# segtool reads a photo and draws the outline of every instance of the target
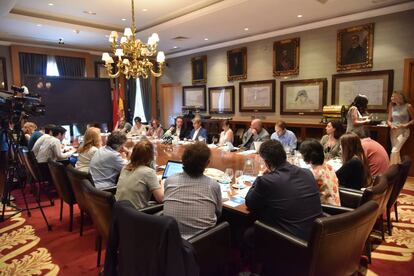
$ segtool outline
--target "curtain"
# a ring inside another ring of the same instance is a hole
[[[38,54],[30,53],[19,53],[20,68],[21,74],[22,76],[27,75],[46,75],[47,63],[47,55]]]
[[[126,91],[125,100],[126,98],[125,114],[127,121],[133,123],[133,118],[135,110],[136,92],[137,94],[136,87],[136,79],[134,78],[130,78],[130,79],[126,81]]]
[[[85,77],[85,59],[83,58],[66,57],[62,56],[57,56],[55,57],[59,73],[60,76],[73,77]]]
[[[152,120],[151,119],[151,97],[152,89],[151,82],[152,84],[151,77],[146,78],[148,79],[140,78],[140,84],[141,88],[142,98],[144,113],[148,121]]]

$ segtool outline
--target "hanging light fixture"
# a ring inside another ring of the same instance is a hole
[[[157,55],[157,47],[159,40],[158,34],[154,33],[148,38],[148,42],[144,43],[140,40],[136,38],[136,29],[134,11],[134,0],[131,0],[132,12],[132,28],[125,28],[124,33],[118,44],[118,34],[115,30],[111,32],[109,38],[109,42],[111,42],[111,50],[116,62],[110,54],[106,52],[102,54],[102,59],[105,63],[105,67],[110,78],[117,78],[123,73],[128,80],[131,77],[136,78],[140,77],[147,78],[151,75],[159,78],[163,73],[165,58],[164,52],[159,51]],[[156,55],[156,60],[159,64],[159,71],[156,73],[152,60]],[[117,69],[115,73],[113,73],[113,64],[115,64]]]

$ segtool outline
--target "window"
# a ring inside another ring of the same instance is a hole
[[[49,76],[59,76],[59,73],[55,57],[53,56],[47,56],[47,60],[46,75]]]
[[[140,117],[142,122],[148,122],[146,117],[145,115],[142,98],[142,94],[141,90],[140,81],[138,77],[136,80],[136,95],[134,113],[134,118],[138,116],[139,117]]]

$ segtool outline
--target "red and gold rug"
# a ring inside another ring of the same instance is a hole
[[[0,223],[0,276],[11,275],[98,275],[100,268],[96,268],[95,232],[90,222],[86,223],[83,237],[79,237],[79,210],[75,208],[74,232],[68,232],[68,209],[65,205],[63,221],[59,221],[59,204],[56,200],[56,206],[44,208],[48,220],[53,227],[53,231],[48,231],[38,208],[32,211],[32,216],[28,217],[26,212],[18,214],[5,221]],[[369,266],[367,272],[368,276],[379,275],[414,275],[414,178],[410,178],[407,182],[402,193],[399,198],[399,222],[393,222],[393,236],[386,236],[384,242],[375,248],[372,254],[372,262]],[[23,206],[19,190],[14,195],[19,206]],[[8,207],[7,214],[13,214],[12,210]]]

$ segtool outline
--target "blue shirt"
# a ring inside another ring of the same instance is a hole
[[[128,162],[121,157],[120,153],[108,146],[100,148],[94,155],[91,160],[90,165],[90,171],[96,188],[101,189],[110,187],[115,186],[119,175],[123,167],[126,163]]]
[[[295,135],[292,131],[286,129],[283,135],[278,136],[276,132],[275,132],[271,135],[271,139],[274,140],[276,140],[280,142],[284,148],[289,147],[291,148],[289,149],[296,149],[297,145],[297,139]]]

